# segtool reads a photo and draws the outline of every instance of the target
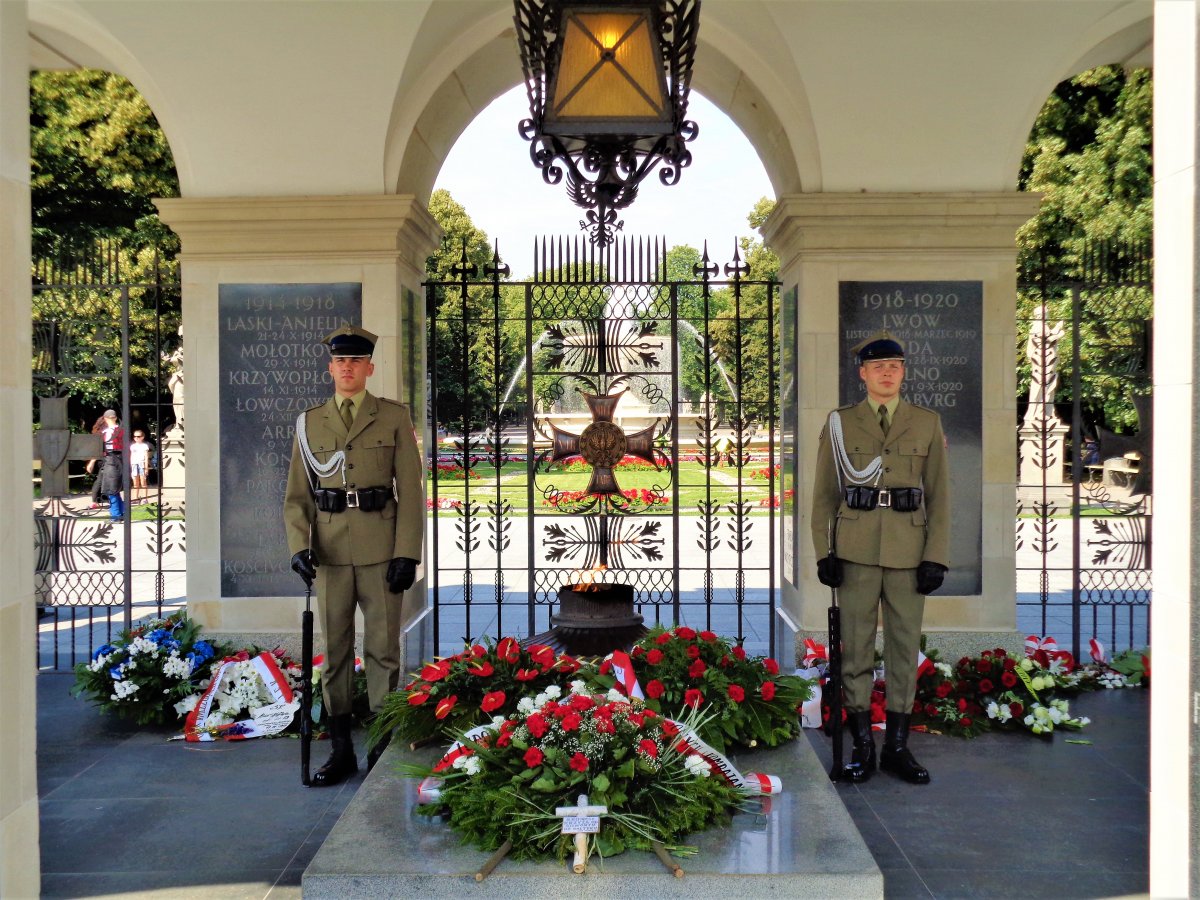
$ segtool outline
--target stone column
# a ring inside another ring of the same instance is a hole
[[[40,887],[38,799],[36,773],[36,660],[31,461],[31,388],[30,211],[28,121],[28,28],[25,2],[4,2],[0,4],[0,210],[0,305],[8,321],[0,331],[0,415],[6,424],[0,431],[0,490],[11,513],[0,520],[0,563],[5,573],[5,588],[0,593],[0,711],[6,736],[0,743],[0,772],[4,773],[0,796],[0,897],[37,897]]]
[[[425,259],[439,246],[441,228],[413,196],[375,196],[170,199],[156,201],[164,221],[182,237],[183,357],[186,361],[187,507],[187,593],[189,613],[210,631],[231,635],[258,635],[258,644],[271,645],[264,635],[295,636],[300,624],[301,597],[221,597],[219,391],[218,297],[221,284],[362,284],[362,325],[379,336],[375,357],[375,372],[367,387],[374,393],[413,404],[416,428],[423,430],[425,401],[425,331],[423,289]],[[424,606],[423,580],[406,594],[406,622]],[[279,546],[281,556],[286,562],[287,546]]]
[[[793,585],[783,573],[782,614],[805,636],[824,636],[830,592],[817,581],[809,520],[818,435],[829,411],[838,405],[841,342],[839,332],[839,283],[846,281],[977,281],[983,289],[981,369],[984,384],[982,418],[982,595],[930,597],[923,622],[935,645],[952,658],[961,650],[1015,642],[1015,600],[1016,372],[1015,359],[1015,230],[1036,212],[1040,196],[1015,193],[806,194],[782,196],[762,232],[780,258],[784,295],[797,290],[796,323],[782,322],[785,337],[795,329],[797,348],[796,378],[798,475],[794,529],[800,583]]]
[[[1200,570],[1200,548],[1196,544],[1200,515],[1200,438],[1196,433],[1197,317],[1200,260],[1197,232],[1198,86],[1200,76],[1200,5],[1194,0],[1160,0],[1155,4],[1154,65],[1154,235],[1155,243],[1154,440],[1155,467],[1171,476],[1160,480],[1154,498],[1153,541],[1155,565],[1151,626],[1155,671],[1151,695],[1150,894],[1156,897],[1194,897],[1200,888],[1198,775],[1195,758],[1200,720],[1200,626],[1194,601]]]

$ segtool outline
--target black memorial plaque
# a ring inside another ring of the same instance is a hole
[[[328,367],[328,351],[320,342],[329,333],[344,323],[361,324],[361,285],[357,283],[326,284],[223,284],[219,286],[220,474],[221,596],[290,596],[302,593],[303,582],[292,572],[281,514],[296,418],[301,411],[323,401],[333,393]]]
[[[910,402],[939,412],[949,447],[952,518],[949,571],[941,595],[979,595],[982,590],[982,357],[982,281],[913,281],[855,282],[839,283],[841,361],[839,371],[840,404],[859,403],[866,395],[851,347],[884,327],[904,345],[906,354],[906,373],[902,395]]]

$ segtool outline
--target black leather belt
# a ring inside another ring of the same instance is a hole
[[[315,501],[318,509],[324,512],[339,513],[349,509],[359,509],[366,512],[382,510],[393,497],[391,487],[371,487],[349,490],[334,488],[317,488],[314,492]]]
[[[104,456],[118,456],[122,454],[123,450],[106,450]]]
[[[845,502],[850,509],[869,511],[878,508],[889,508],[899,512],[914,512],[920,508],[923,498],[923,491],[919,488],[879,488],[862,485],[858,485],[845,488]]]

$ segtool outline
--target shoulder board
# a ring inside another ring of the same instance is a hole
[[[936,416],[939,414],[935,410],[918,404],[908,403],[912,408]]]
[[[838,412],[849,410],[853,408],[859,404],[855,403],[852,403],[842,406],[838,407]]]
[[[317,410],[324,406],[327,401],[323,400],[313,405],[308,407],[303,410],[304,413],[312,412]]]
[[[381,404],[386,404],[408,410],[409,404],[387,398],[379,397],[378,400]]]

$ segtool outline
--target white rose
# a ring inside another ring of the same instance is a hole
[[[1020,660],[1019,664],[1020,668],[1027,672],[1032,670],[1034,667],[1033,661],[1028,658]]]
[[[528,697],[521,697],[517,704],[517,711],[523,715],[529,715],[538,707],[534,700]]]

